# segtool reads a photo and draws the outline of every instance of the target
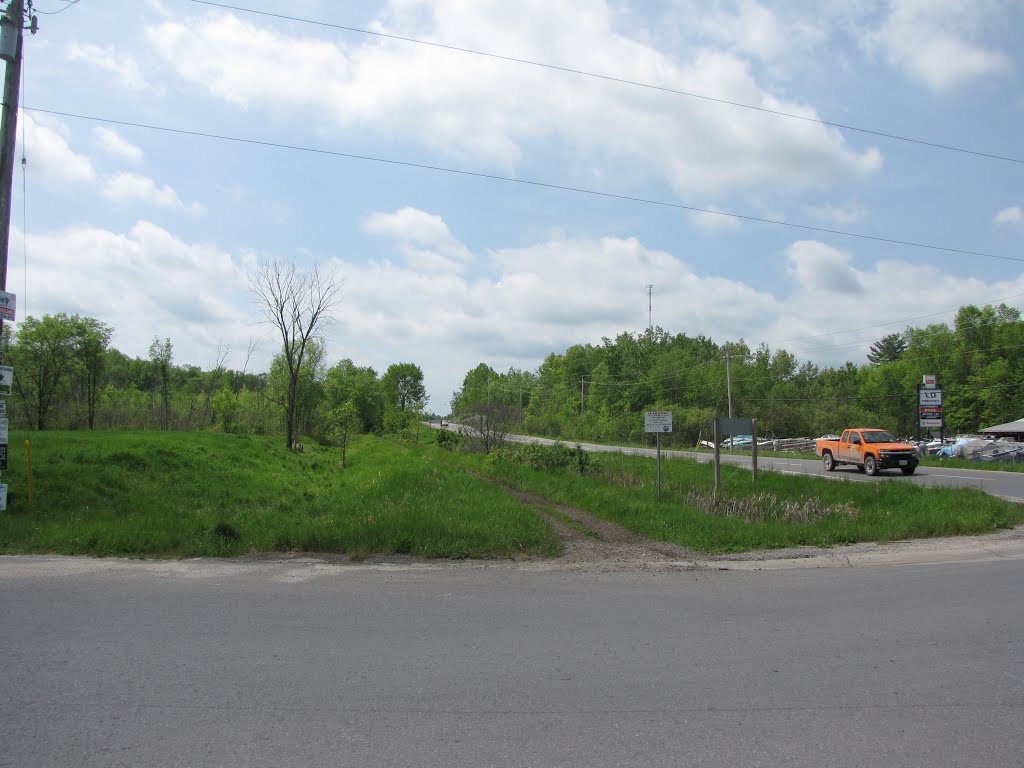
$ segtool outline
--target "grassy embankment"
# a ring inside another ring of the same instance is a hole
[[[662,461],[662,502],[656,499],[656,464],[652,459],[614,454],[593,454],[590,473],[583,475],[570,469],[540,470],[515,462],[490,460],[464,454],[449,454],[449,461],[489,474],[504,484],[588,511],[652,539],[667,541],[712,554],[803,545],[826,546],[847,543],[975,534],[1016,526],[1024,521],[1024,506],[988,496],[979,490],[926,488],[895,478],[880,477],[874,482],[844,481],[761,471],[754,487],[749,468],[722,464],[722,486],[715,514],[700,510],[713,504],[713,466],[684,459]]]
[[[400,553],[439,558],[556,556],[562,549],[547,525],[532,511],[483,476],[619,523],[643,535],[712,553],[808,544],[817,545],[988,532],[1024,522],[1024,505],[1007,503],[972,489],[924,489],[893,477],[868,483],[834,481],[764,472],[754,488],[747,469],[723,465],[723,488],[714,514],[700,510],[711,502],[712,467],[687,460],[663,461],[663,501],[655,499],[655,461],[606,453],[590,457],[587,476],[567,468],[539,470],[511,461],[443,451],[429,441],[414,447],[363,436],[349,450],[349,467],[340,469],[340,451],[307,443],[305,454],[289,452],[275,439],[202,433],[32,432],[35,503],[29,510],[25,498],[24,433],[11,435],[9,512],[0,514],[0,551],[157,557],[216,556],[291,550],[346,553],[355,556]]]
[[[340,450],[309,444],[301,455],[284,449],[281,439],[203,433],[143,432],[44,432],[11,434],[8,513],[0,513],[0,552],[51,552],[69,554],[149,556],[231,556],[250,552],[289,551],[341,552],[356,556],[399,553],[437,558],[552,556],[562,551],[556,536],[531,510],[494,485],[432,460],[425,452],[364,436],[349,447],[347,468],[340,468]],[[27,507],[24,447],[25,437],[31,437],[35,506]]]

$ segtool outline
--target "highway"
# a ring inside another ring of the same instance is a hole
[[[954,469],[919,466],[915,474],[907,477],[895,470],[882,471],[877,477],[869,477],[852,466],[841,466],[832,472],[825,472],[820,460],[792,458],[768,458],[758,456],[758,470],[769,470],[787,473],[819,476],[838,481],[869,482],[907,482],[930,487],[975,488],[994,496],[1024,503],[1024,473],[1004,472],[994,470]],[[656,449],[613,446],[525,436],[509,436],[513,441],[552,444],[559,442],[571,445],[578,445],[589,452],[614,452],[652,457],[656,457]],[[662,450],[663,459],[687,458],[708,463],[713,461],[712,454],[675,450]],[[722,462],[750,466],[750,454],[722,452]],[[449,429],[459,425],[449,425]]]

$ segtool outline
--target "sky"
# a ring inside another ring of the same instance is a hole
[[[94,317],[114,327],[113,347],[144,358],[154,337],[170,338],[179,364],[265,370],[281,345],[251,296],[250,279],[260,264],[277,259],[331,271],[342,285],[335,321],[325,331],[329,365],[345,358],[383,373],[391,363],[414,362],[424,371],[430,410],[443,415],[466,373],[477,365],[535,370],[549,353],[648,328],[784,349],[818,365],[864,364],[870,343],[911,326],[951,322],[959,305],[1001,303],[1024,309],[1024,46],[1024,0],[825,0],[775,3],[756,0],[432,0],[234,0],[226,6],[192,0],[36,0],[39,34],[26,36],[16,172],[7,289],[18,296],[18,318],[65,312]]]

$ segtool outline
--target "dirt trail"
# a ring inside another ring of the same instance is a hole
[[[566,564],[591,565],[595,564],[622,565],[627,564],[639,566],[649,564],[663,570],[668,564],[677,563],[680,570],[694,569],[693,561],[699,557],[697,553],[677,545],[647,539],[618,525],[571,506],[553,503],[542,497],[512,489],[506,489],[514,496],[532,507],[548,522],[564,544],[565,554],[557,561]]]

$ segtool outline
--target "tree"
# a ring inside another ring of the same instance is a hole
[[[873,344],[867,356],[869,361],[874,365],[895,362],[901,358],[908,348],[907,340],[903,334],[895,333],[885,336]]]
[[[161,404],[159,419],[160,429],[166,430],[170,428],[170,408],[169,389],[171,364],[173,357],[173,347],[169,338],[160,341],[159,337],[155,337],[149,348],[149,357],[155,368],[160,386]]]
[[[382,380],[382,384],[386,405],[401,411],[415,410],[417,406],[425,406],[427,399],[422,370],[415,363],[397,363],[388,367]]]
[[[78,375],[81,381],[86,403],[88,429],[94,430],[97,399],[100,388],[100,380],[106,366],[107,357],[106,353],[114,330],[106,324],[92,318],[82,318],[75,315],[72,319],[75,326],[74,333],[74,352],[77,363]]]
[[[342,451],[342,469],[346,466],[347,447],[351,436],[359,432],[361,419],[357,409],[351,400],[332,410],[330,416],[330,436],[335,442],[339,443]]]
[[[40,320],[30,316],[19,324],[9,355],[10,363],[15,369],[15,386],[27,413],[31,415],[36,429],[45,430],[50,410],[65,384],[66,377],[75,362],[75,347],[77,320],[64,313],[45,315]]]
[[[296,407],[303,362],[310,344],[332,320],[332,313],[339,303],[341,286],[333,270],[322,270],[318,265],[308,272],[300,272],[293,262],[274,259],[261,265],[250,278],[250,288],[264,317],[280,334],[284,366],[287,378],[284,406],[286,446],[290,448],[293,444],[296,425]]]

